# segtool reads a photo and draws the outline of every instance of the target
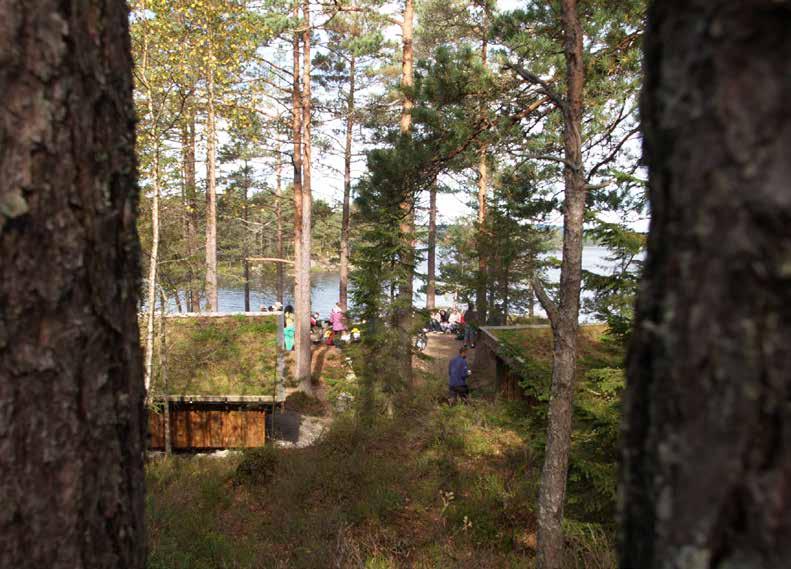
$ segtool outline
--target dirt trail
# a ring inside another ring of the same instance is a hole
[[[433,333],[428,335],[428,344],[424,354],[429,356],[433,359],[426,361],[415,358],[413,366],[434,376],[446,382],[448,374],[448,368],[450,360],[458,354],[458,350],[463,344],[461,340],[456,340],[455,335]],[[467,354],[468,365],[473,369],[475,362],[476,349],[470,348]]]
[[[332,409],[327,401],[326,384],[319,380],[314,386],[314,395],[326,405],[326,415],[319,418],[288,410],[283,413],[278,413],[270,426],[273,437],[277,440],[279,446],[292,447],[302,447],[311,445],[332,422]],[[435,381],[447,383],[448,366],[451,359],[456,356],[463,342],[456,339],[455,335],[439,334],[429,334],[425,355],[431,358],[427,360],[415,357],[412,363],[415,369],[423,371],[429,377],[433,376]],[[338,349],[321,345],[314,348],[312,361],[314,377],[320,376],[328,353]],[[474,368],[476,349],[469,349],[467,358],[470,369]],[[470,381],[471,386],[475,387],[479,379],[473,376]],[[286,390],[289,395],[299,390],[294,387]]]
[[[324,368],[330,363],[327,356],[337,350],[337,348],[320,344],[312,347],[311,373],[314,378],[313,386],[314,390],[313,396],[324,405],[324,413],[320,416],[310,415],[289,409],[287,403],[285,409],[278,409],[274,415],[269,417],[270,436],[276,441],[277,446],[291,448],[299,448],[312,445],[330,425],[332,421],[333,410],[328,400],[327,386],[325,382],[320,379]],[[293,352],[287,355],[287,365],[293,374]],[[300,391],[298,387],[286,387],[286,393],[287,397]],[[333,361],[333,365],[340,365]]]

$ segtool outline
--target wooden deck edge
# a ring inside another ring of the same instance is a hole
[[[242,404],[281,403],[285,401],[285,397],[277,397],[270,395],[204,395],[180,395],[154,396],[154,402],[162,402],[166,401],[170,402],[191,403],[217,403]]]

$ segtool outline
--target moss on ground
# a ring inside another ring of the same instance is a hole
[[[156,367],[158,382],[154,388],[160,392],[166,391],[169,395],[271,395],[273,391],[276,361],[276,318],[269,316],[229,316],[223,317],[169,318],[165,320],[165,343],[163,347],[163,361],[166,366],[167,387],[163,386],[160,361]]]

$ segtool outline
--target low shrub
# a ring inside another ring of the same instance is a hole
[[[285,405],[287,410],[310,416],[324,416],[328,413],[325,404],[317,398],[311,396],[302,391],[297,391],[292,393],[286,398]]]
[[[259,448],[247,449],[243,452],[241,460],[236,468],[233,479],[236,484],[245,484],[255,486],[262,486],[268,484],[272,480],[279,461],[279,454],[276,448],[269,446]]]

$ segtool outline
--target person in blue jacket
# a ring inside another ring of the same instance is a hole
[[[466,380],[471,373],[466,360],[467,354],[467,346],[462,346],[459,350],[459,354],[450,361],[449,368],[449,390],[450,398],[454,403],[459,397],[464,401],[468,399],[469,389]]]

